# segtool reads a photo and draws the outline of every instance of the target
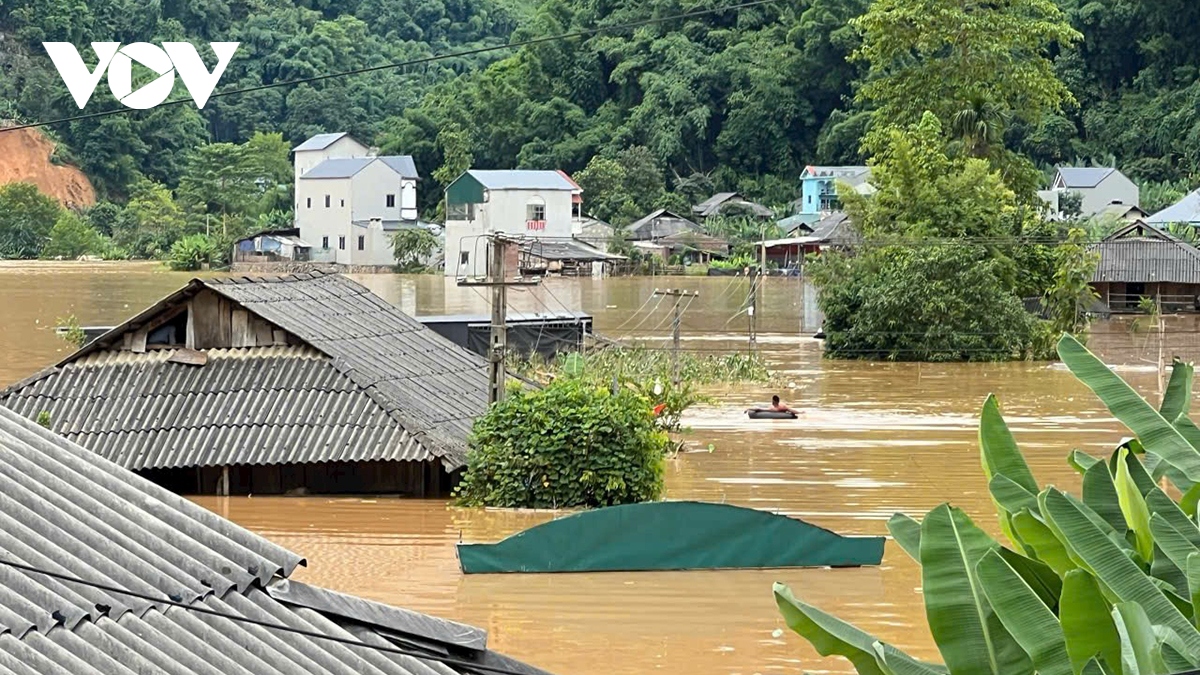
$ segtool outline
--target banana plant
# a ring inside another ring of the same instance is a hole
[[[1003,418],[998,401],[990,395],[982,405],[978,435],[982,466],[1006,542],[993,539],[960,510],[944,503],[919,520],[898,513],[887,523],[894,542],[921,565],[926,617],[944,664],[925,663],[799,600],[782,584],[774,586],[776,602],[790,628],[810,641],[821,655],[848,657],[861,675],[1167,675],[1200,666],[1200,532],[1196,517],[1200,494],[1200,429],[1188,418],[1194,371],[1192,365],[1176,361],[1162,403],[1155,409],[1074,338],[1063,336],[1058,353],[1068,367],[1135,436],[1121,441],[1106,461],[1072,450],[1067,461],[1084,476],[1080,498],[1052,487],[1040,488]],[[1159,485],[1165,477],[1185,495],[1176,503]]]

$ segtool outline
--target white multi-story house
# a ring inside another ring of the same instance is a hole
[[[412,158],[408,156],[378,156],[375,151],[345,133],[317,135],[294,149],[295,183],[295,221],[302,240],[311,245],[311,259],[315,262],[334,262],[345,265],[382,266],[395,264],[391,236],[400,229],[426,226],[418,221],[416,189],[419,176]]]
[[[448,277],[483,277],[487,272],[488,241],[483,235],[490,233],[504,233],[522,236],[532,241],[570,242],[582,216],[582,189],[563,172],[548,170],[470,170],[461,175],[446,188],[445,272]]]
[[[1059,167],[1050,189],[1038,193],[1048,204],[1052,213],[1057,214],[1062,210],[1061,200],[1063,193],[1072,192],[1078,194],[1080,198],[1079,208],[1081,217],[1090,217],[1102,214],[1114,206],[1139,207],[1140,191],[1138,185],[1115,168],[1085,167]]]

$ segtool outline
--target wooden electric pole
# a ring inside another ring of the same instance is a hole
[[[673,384],[678,386],[681,381],[679,367],[680,337],[681,325],[681,309],[680,305],[682,298],[687,297],[694,298],[699,296],[698,292],[676,289],[668,289],[666,290],[655,290],[653,295],[660,295],[674,297],[672,328],[673,347],[672,352],[672,370]]]
[[[757,288],[760,272],[751,267],[750,276],[750,285],[749,296],[747,302],[747,311],[749,323],[748,330],[748,351],[753,352],[756,346],[756,310],[758,293]]]
[[[486,281],[460,280],[458,286],[489,286],[492,290],[491,306],[490,347],[488,356],[489,378],[489,405],[505,399],[507,380],[506,360],[507,352],[507,287],[512,286],[528,286],[537,284],[537,280],[508,279],[506,268],[510,247],[518,244],[518,240],[501,233],[489,235],[491,243],[491,257]]]

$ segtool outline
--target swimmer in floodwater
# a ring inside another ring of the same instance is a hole
[[[778,395],[774,395],[772,398],[772,404],[770,410],[776,412],[789,412],[793,414],[799,414],[799,412],[781,403],[780,399]]]
[[[778,395],[773,395],[771,406],[767,408],[752,408],[747,410],[746,412],[782,412],[791,413],[795,415],[800,415],[799,411],[790,408],[782,403]]]

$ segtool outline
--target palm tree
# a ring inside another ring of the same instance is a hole
[[[954,113],[951,120],[951,133],[962,142],[966,153],[971,157],[984,158],[990,155],[993,146],[1002,142],[1002,135],[1010,115],[989,98],[977,94],[971,96],[965,103],[963,107]]]

